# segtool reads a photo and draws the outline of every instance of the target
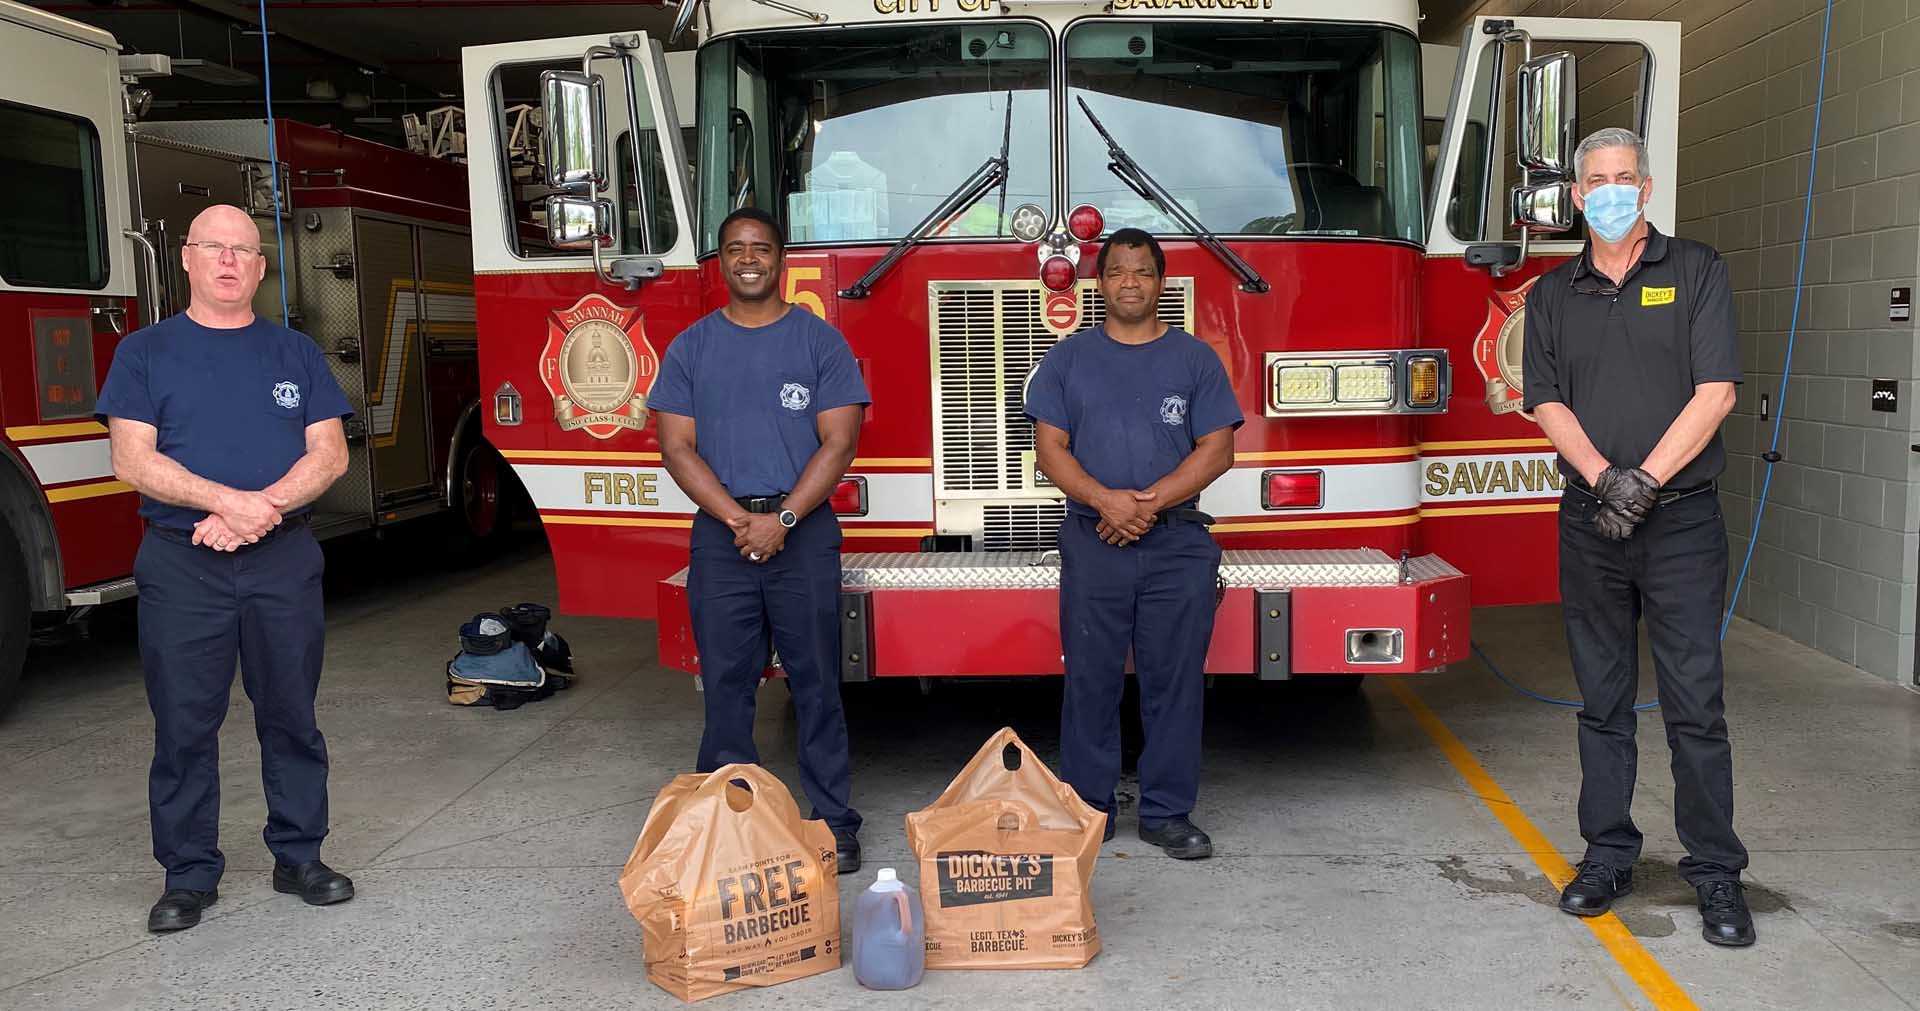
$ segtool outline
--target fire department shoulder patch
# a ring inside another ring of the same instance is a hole
[[[642,430],[646,422],[646,398],[659,370],[659,358],[645,337],[641,310],[618,306],[597,293],[585,296],[570,308],[549,316],[547,340],[542,353],[539,372],[554,402],[554,420],[563,431],[580,430],[595,438],[608,439],[623,430]]]
[[[1535,277],[1511,292],[1492,292],[1487,318],[1472,345],[1473,357],[1485,382],[1485,401],[1495,415],[1518,412],[1530,422],[1533,417],[1522,410],[1524,381],[1522,365],[1527,292],[1537,279]]]

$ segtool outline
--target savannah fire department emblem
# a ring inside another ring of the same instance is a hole
[[[1486,321],[1473,342],[1473,356],[1485,383],[1485,400],[1491,412],[1497,415],[1518,412],[1530,421],[1533,417],[1522,410],[1524,385],[1522,364],[1524,344],[1525,297],[1537,278],[1528,281],[1513,292],[1493,292]]]
[[[585,296],[571,308],[551,314],[540,366],[543,382],[554,399],[554,417],[562,431],[581,430],[594,438],[607,439],[624,430],[642,430],[646,422],[646,399],[660,367],[658,356],[645,337],[640,309],[620,307],[598,293]]]

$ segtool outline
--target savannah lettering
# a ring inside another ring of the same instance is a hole
[[[1498,493],[1536,492],[1542,494],[1558,493],[1564,489],[1565,480],[1551,459],[1526,459],[1464,460],[1453,463],[1437,460],[1427,463],[1424,474],[1425,494],[1428,498]]]

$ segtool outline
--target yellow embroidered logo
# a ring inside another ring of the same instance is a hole
[[[1653,287],[1642,287],[1641,292],[1641,306],[1647,307],[1671,304],[1676,300],[1676,289],[1672,287],[1657,288]]]

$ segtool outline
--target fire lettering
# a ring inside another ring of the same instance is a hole
[[[588,471],[583,474],[583,500],[585,504],[625,505],[658,506],[657,472]]]

